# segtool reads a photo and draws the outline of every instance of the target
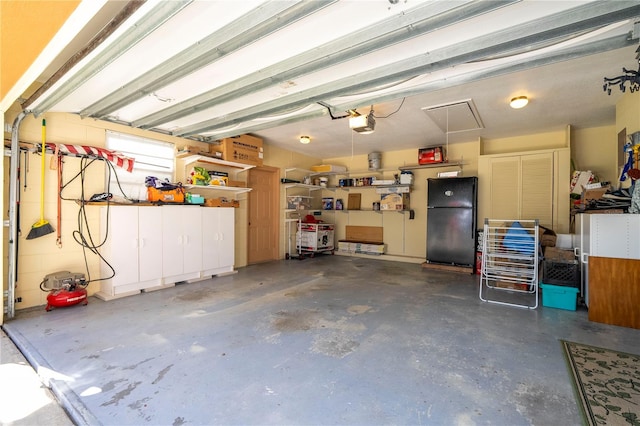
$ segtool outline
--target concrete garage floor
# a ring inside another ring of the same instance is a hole
[[[558,338],[640,354],[640,331],[590,322],[586,310],[568,311],[541,307],[532,311],[482,302],[477,295],[477,276],[421,269],[420,265],[339,256],[321,255],[311,259],[279,261],[242,268],[236,274],[107,302],[91,298],[88,306],[75,306],[46,313],[43,308],[21,311],[3,327],[34,365],[50,370],[52,386],[65,398],[63,403],[76,424],[221,425],[384,425],[470,425],[474,424],[527,425],[581,424],[580,416]]]

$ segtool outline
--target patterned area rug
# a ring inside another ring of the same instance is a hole
[[[562,346],[573,382],[578,402],[582,409],[587,425],[633,425],[640,426],[640,356],[567,341],[561,340]]]

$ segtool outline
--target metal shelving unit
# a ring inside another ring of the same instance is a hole
[[[539,225],[538,220],[501,220],[485,219],[484,224],[482,262],[479,296],[482,301],[530,309],[536,309],[538,305],[539,284],[538,279],[539,254],[540,250],[539,239]]]
[[[306,214],[312,214],[321,210],[312,206],[320,202],[311,194],[316,194],[318,190],[333,189],[324,186],[307,184],[296,182],[285,182],[291,176],[326,176],[335,173],[327,172],[314,172],[310,170],[298,168],[285,168],[284,179],[283,185],[286,204],[283,209],[284,215],[284,239],[287,250],[285,254],[285,259],[294,258],[303,259],[306,252],[312,253],[315,250],[308,250],[306,245],[299,244],[301,226],[304,225],[302,221]],[[296,199],[296,207],[292,208],[290,201]],[[331,252],[333,249],[333,240],[332,244]]]
[[[180,170],[182,176],[177,176],[180,181],[186,181],[189,166],[196,164],[204,164],[217,166],[229,171],[235,179],[235,174],[247,171],[256,166],[247,164],[228,161],[202,155],[193,155],[184,155],[176,157],[182,162],[182,168]],[[217,191],[235,196],[235,195],[250,192],[252,188],[214,185],[195,185],[183,184],[183,187],[190,190],[205,191]]]

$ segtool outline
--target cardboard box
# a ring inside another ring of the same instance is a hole
[[[554,247],[556,244],[557,237],[556,233],[552,230],[547,228],[541,227],[539,228],[543,230],[542,236],[541,234],[540,239],[540,243],[542,247]]]
[[[555,247],[548,246],[544,248],[544,255],[545,259],[552,260],[564,260],[571,261],[575,260],[575,252],[571,249],[563,249]]]
[[[355,253],[363,254],[376,255],[380,255],[384,254],[385,250],[385,243],[352,243],[355,247]]]
[[[604,187],[592,189],[585,189],[582,193],[581,198],[581,202],[584,204],[590,200],[598,200],[602,198],[605,193],[609,190],[609,186],[605,187]]]
[[[228,186],[231,187],[238,187],[242,188],[246,187],[246,182],[242,181],[230,180],[228,180]]]
[[[240,206],[238,200],[229,200],[222,198],[214,198],[212,199],[205,199],[205,201],[204,205],[207,207],[232,207],[237,208]]]
[[[380,255],[384,254],[386,246],[384,243],[364,243],[345,241],[338,241],[338,251],[348,253],[353,253],[375,255]]]
[[[353,226],[347,225],[345,229],[346,231],[345,240],[341,240],[343,241],[378,244],[383,243],[383,227],[367,226]]]
[[[259,166],[263,166],[263,158],[264,156],[262,143],[262,139],[249,135],[243,135],[235,137],[223,139],[217,143],[211,143],[209,149],[211,154],[222,153],[222,160]]]
[[[529,285],[527,284],[513,282],[507,281],[495,281],[495,287],[514,290],[523,291],[529,291]]]
[[[397,187],[390,187],[376,188],[376,193],[380,194],[401,193],[409,193],[411,190],[411,188],[407,186],[401,186]]]
[[[396,192],[391,194],[382,194],[381,202],[380,206],[381,210],[408,210],[409,208],[410,194],[408,193],[397,194]]]
[[[354,243],[347,241],[342,241],[342,240],[338,242],[338,251],[343,252],[350,253],[354,253],[355,251],[355,243]]]
[[[219,176],[211,176],[211,179],[209,183],[210,186],[228,186],[228,179],[227,177]]]
[[[326,197],[322,198],[322,209],[325,210],[333,210],[334,208],[334,199],[330,197]]]
[[[361,194],[357,193],[351,193],[353,194],[348,194],[347,209],[348,210],[360,210],[361,206]]]

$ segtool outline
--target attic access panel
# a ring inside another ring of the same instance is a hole
[[[445,104],[421,108],[434,123],[445,133],[449,133],[475,130],[484,128],[482,121],[472,100],[469,99]]]

